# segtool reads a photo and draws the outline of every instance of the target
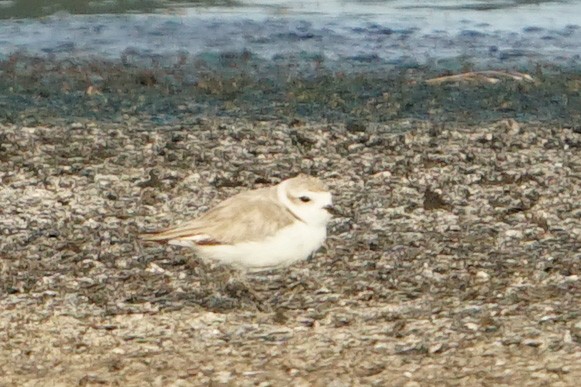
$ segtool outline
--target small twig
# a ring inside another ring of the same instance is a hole
[[[449,82],[472,81],[481,81],[493,84],[500,82],[502,78],[506,78],[518,81],[534,82],[534,78],[528,74],[517,72],[510,72],[491,70],[486,71],[482,71],[470,72],[459,74],[438,77],[429,79],[425,81],[427,84],[436,85]]]

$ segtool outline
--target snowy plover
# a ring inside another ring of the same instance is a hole
[[[301,175],[281,182],[275,186],[240,193],[222,202],[199,218],[171,228],[141,235],[142,239],[149,241],[166,242],[170,244],[193,248],[199,257],[233,265],[249,271],[259,271],[283,267],[307,258],[321,246],[326,238],[326,226],[334,212],[331,194],[323,183],[317,178]]]

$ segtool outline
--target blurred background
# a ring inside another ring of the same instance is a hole
[[[116,60],[124,53],[158,57],[162,62],[177,54],[197,55],[218,52],[242,51],[268,60],[295,55],[295,59],[317,57],[340,65],[348,62],[352,65],[369,63],[399,65],[429,64],[453,69],[464,64],[467,57],[477,66],[526,66],[540,61],[575,66],[579,64],[581,33],[579,18],[581,14],[581,2],[573,1],[512,0],[496,1],[454,0],[377,0],[367,1],[345,0],[295,1],[273,0],[219,1],[91,0],[3,0],[0,4],[0,59],[16,52],[31,54],[50,54],[62,56],[100,56]]]

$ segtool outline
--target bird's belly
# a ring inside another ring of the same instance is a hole
[[[301,222],[281,229],[278,233],[262,241],[243,242],[231,245],[204,246],[197,249],[199,254],[203,258],[207,258],[242,267],[252,271],[266,270],[289,265],[295,262],[305,259],[320,247],[326,238],[326,228],[309,226]]]

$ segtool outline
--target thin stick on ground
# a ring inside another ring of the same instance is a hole
[[[499,82],[503,79],[508,79],[518,81],[534,82],[534,78],[528,74],[517,72],[509,72],[503,71],[490,70],[486,71],[466,72],[466,73],[450,75],[433,78],[426,80],[426,83],[432,85],[437,85],[452,82],[479,82],[477,81],[494,84]]]

